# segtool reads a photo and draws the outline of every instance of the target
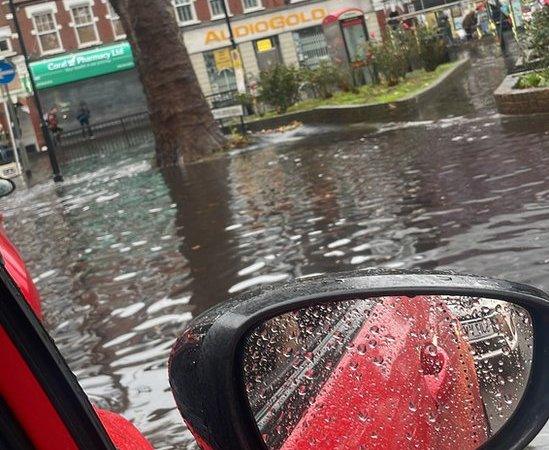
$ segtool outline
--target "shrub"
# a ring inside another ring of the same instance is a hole
[[[259,83],[259,97],[261,101],[265,102],[274,107],[277,113],[283,113],[298,100],[300,77],[299,71],[293,67],[289,67],[282,65],[277,65],[270,70],[261,73]]]
[[[532,19],[527,26],[527,33],[528,45],[533,51],[535,57],[541,58],[543,67],[549,67],[549,5],[545,5],[542,9],[537,11],[533,14]]]
[[[305,82],[309,83],[315,93],[315,95],[325,99],[329,98],[333,95],[334,91],[342,85],[343,75],[338,67],[327,61],[322,61],[319,66],[313,69],[306,68],[302,70],[302,77]]]
[[[549,87],[549,69],[544,70],[536,72],[532,72],[521,76],[518,81],[515,87],[521,89],[537,87]]]
[[[399,80],[406,75],[408,68],[408,62],[406,49],[402,46],[397,34],[393,32],[388,32],[381,43],[373,43],[369,44],[368,53],[372,55],[372,59],[379,74],[381,74],[389,86],[393,86],[398,84]]]
[[[418,28],[419,53],[422,64],[426,71],[434,71],[439,65],[449,61],[449,50],[445,41],[435,30],[431,30],[425,27]]]
[[[248,93],[240,93],[236,95],[236,100],[237,100],[239,104],[241,104],[246,111],[251,114],[254,109],[253,107],[254,101],[254,99],[252,95]]]

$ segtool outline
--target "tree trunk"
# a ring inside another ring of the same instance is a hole
[[[145,91],[156,147],[156,157],[158,165],[162,167],[191,162],[200,159],[224,148],[226,141],[218,125],[215,121],[201,90],[183,41],[183,37],[176,21],[171,0],[111,0],[111,4],[119,16],[134,54],[138,71]]]

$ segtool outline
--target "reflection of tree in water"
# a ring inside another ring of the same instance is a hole
[[[204,164],[189,165],[184,169],[175,167],[163,169],[162,174],[171,198],[176,205],[176,230],[181,242],[179,249],[181,253],[189,262],[191,277],[190,286],[181,287],[184,289],[190,288],[192,293],[191,302],[196,308],[197,313],[226,299],[227,293],[235,278],[239,260],[235,250],[235,246],[226,229],[232,223],[232,215],[229,207],[231,200],[227,187],[227,162],[224,158]]]

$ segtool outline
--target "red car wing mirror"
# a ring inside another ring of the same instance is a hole
[[[203,449],[251,449],[414,448],[431,449],[522,448],[539,432],[549,417],[548,380],[549,301],[545,293],[530,287],[491,279],[445,273],[375,272],[304,280],[260,293],[247,293],[196,318],[175,344],[170,361],[170,382],[181,413]]]

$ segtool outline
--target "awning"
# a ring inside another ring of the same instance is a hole
[[[364,14],[364,11],[358,8],[342,8],[332,13],[325,17],[323,21],[323,25],[328,25],[335,22],[346,19],[365,15]]]

